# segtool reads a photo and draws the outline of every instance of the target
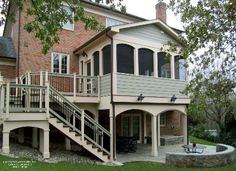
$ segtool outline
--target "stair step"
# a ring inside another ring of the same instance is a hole
[[[77,137],[81,135],[76,133],[75,136]]]
[[[66,125],[63,125],[63,128],[68,128],[70,126]]]
[[[56,118],[54,116],[50,116],[50,118]]]
[[[70,129],[69,132],[76,132],[74,130]]]
[[[55,122],[59,123],[63,123],[61,121],[58,120]]]

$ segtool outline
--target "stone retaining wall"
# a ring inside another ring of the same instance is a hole
[[[235,149],[231,146],[226,145],[222,144],[217,144],[216,147],[216,152],[214,153],[197,154],[189,153],[166,153],[166,164],[169,165],[179,167],[211,167],[224,166],[230,164],[234,161],[235,156],[234,155],[234,151]]]

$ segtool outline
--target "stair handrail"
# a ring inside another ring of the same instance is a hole
[[[80,108],[73,103],[72,103],[60,93],[53,87],[50,85],[50,90],[54,92],[55,93],[65,101],[72,107],[81,114],[82,112]],[[85,115],[84,115],[86,119],[87,119],[95,125],[105,133],[110,136],[111,136],[111,133],[102,126],[96,121],[89,116],[89,115],[85,113]]]

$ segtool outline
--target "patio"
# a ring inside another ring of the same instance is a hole
[[[165,146],[159,146],[158,149],[158,156],[154,157],[151,155],[152,147],[150,144],[139,144],[138,143],[136,152],[132,153],[118,153],[117,156],[117,161],[121,163],[131,162],[138,161],[149,161],[154,162],[165,163],[165,157],[167,152],[184,152],[184,150],[181,146],[184,144],[173,145]]]

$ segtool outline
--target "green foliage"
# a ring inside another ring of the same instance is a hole
[[[83,0],[52,0],[48,1],[42,0],[31,0],[27,2],[31,3],[29,7],[23,6],[26,1],[22,0],[1,0],[0,7],[0,11],[2,15],[7,16],[7,19],[12,20],[15,15],[15,10],[11,13],[7,13],[9,4],[14,5],[22,11],[26,11],[27,15],[27,22],[24,27],[25,30],[30,33],[33,33],[36,38],[41,42],[42,46],[42,51],[45,55],[55,43],[59,43],[60,39],[59,38],[59,34],[62,29],[63,23],[71,22],[70,23],[82,21],[84,24],[86,29],[90,29],[94,30],[99,31],[105,28],[102,24],[97,21],[95,17],[86,15],[83,7],[81,4]],[[105,4],[106,4],[112,7],[112,9],[120,8],[121,12],[125,13],[126,9],[122,4],[122,0],[106,0]],[[4,24],[6,19],[0,17],[0,26]],[[69,13],[65,8],[67,5],[73,14]],[[95,3],[103,3],[103,1],[99,0],[95,0]]]

